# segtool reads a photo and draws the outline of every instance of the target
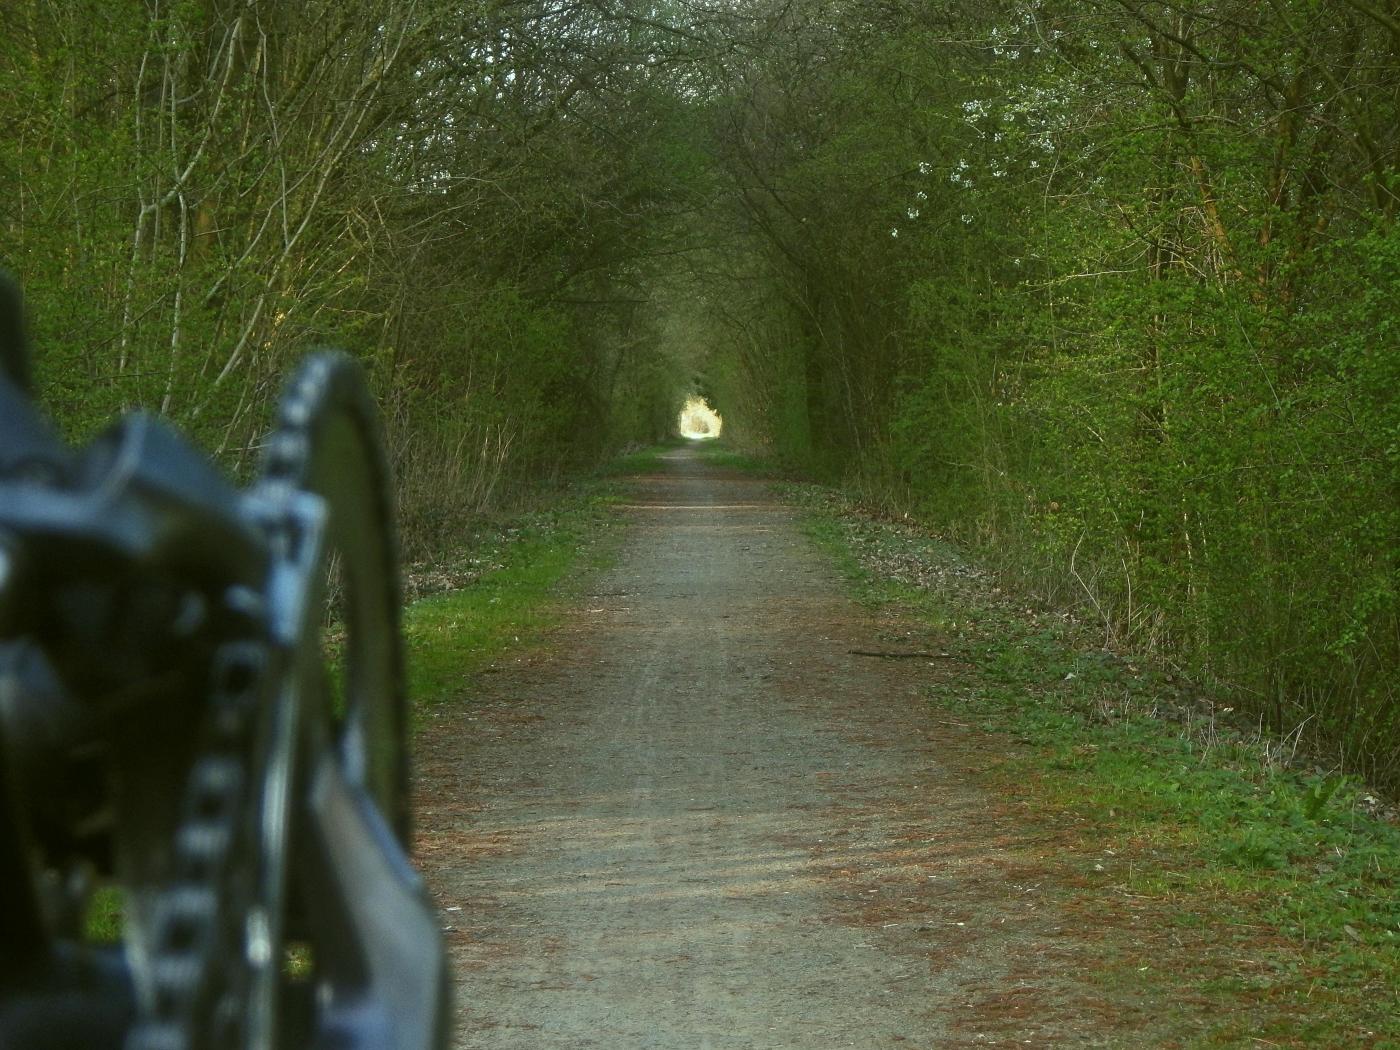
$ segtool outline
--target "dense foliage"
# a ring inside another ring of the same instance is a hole
[[[1400,230],[1400,12],[1394,4],[1172,0],[929,5],[808,3],[771,50],[752,56],[717,119],[721,155],[734,185],[734,219],[754,245],[761,288],[729,326],[727,403],[782,453],[959,532],[1056,601],[1079,605],[1102,624],[1106,643],[1156,648],[1200,679],[1222,683],[1272,727],[1326,741],[1377,776],[1400,779],[1397,578],[1400,537]]]
[[[953,0],[756,0],[752,3],[507,0],[323,2],[22,0],[0,10],[0,265],[20,273],[34,308],[42,394],[70,431],[80,435],[125,406],[164,410],[243,470],[290,357],[313,342],[344,345],[368,363],[391,425],[406,531],[417,549],[527,480],[571,470],[622,444],[665,433],[687,393],[709,396],[733,435],[955,532],[1055,603],[1079,606],[1102,625],[1105,643],[1155,650],[1199,680],[1223,684],[1271,726],[1336,747],[1357,768],[1399,782],[1400,323],[1400,9],[1390,0]]]
[[[655,47],[631,22],[582,7],[560,12],[535,3],[432,3],[391,0],[295,4],[210,0],[124,4],[27,0],[0,8],[0,264],[20,275],[30,300],[43,400],[73,434],[83,435],[125,407],[142,406],[168,414],[241,471],[252,461],[281,378],[296,355],[319,342],[349,349],[368,364],[391,421],[407,537],[420,550],[456,518],[486,506],[518,481],[588,462],[609,445],[664,435],[681,391],[671,362],[639,353],[656,324],[639,289],[652,252],[687,195],[683,166],[656,163],[669,148],[666,105],[675,106],[670,74],[647,63]]]

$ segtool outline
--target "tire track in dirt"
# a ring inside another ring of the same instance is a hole
[[[849,651],[934,646],[844,598],[840,582],[762,482],[706,468],[688,448],[667,454],[668,473],[636,480],[626,508],[633,527],[619,560],[544,653],[529,664],[488,676],[461,705],[440,714],[419,740],[419,857],[445,916],[458,980],[459,1048],[757,1048],[1167,1045],[1149,1033],[1161,1009],[1125,994],[1109,1000],[1087,974],[1100,947],[1083,935],[1084,917],[1061,906],[1042,859],[1055,852],[1057,830],[1019,825],[1013,808],[969,785],[960,772],[976,765],[994,743],[937,722],[920,696],[950,670],[936,661],[870,659]]]

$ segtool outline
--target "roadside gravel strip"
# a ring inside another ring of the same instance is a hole
[[[635,480],[624,510],[632,525],[616,567],[600,578],[544,652],[476,681],[460,703],[440,707],[420,739],[418,852],[444,914],[457,974],[460,1048],[714,1048],[1146,1046],[1172,1041],[1152,1027],[1182,1010],[1104,988],[1086,975],[1102,946],[1058,902],[1037,862],[1054,844],[962,777],[993,745],[940,722],[920,697],[946,673],[949,660],[865,656],[938,651],[938,645],[843,598],[841,583],[762,482],[707,467],[687,448],[665,455],[667,471]]]

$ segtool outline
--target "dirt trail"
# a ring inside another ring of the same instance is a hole
[[[1107,997],[1085,974],[1094,949],[1043,883],[1047,831],[1018,826],[1001,801],[973,789],[959,773],[978,761],[978,743],[938,720],[920,695],[939,680],[939,661],[855,656],[849,650],[913,650],[928,644],[843,598],[841,584],[760,481],[714,471],[683,449],[667,454],[668,473],[637,480],[627,510],[634,524],[616,568],[604,576],[540,659],[487,677],[477,697],[441,717],[423,736],[420,757],[420,854],[451,929],[463,1048],[758,1048],[1162,1045],[1143,1029],[1157,1009],[1124,993]]]

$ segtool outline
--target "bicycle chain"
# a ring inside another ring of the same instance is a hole
[[[169,883],[160,891],[152,909],[148,986],[125,1050],[229,1050],[244,1047],[246,1037],[249,929],[257,851],[255,811],[259,804],[258,715],[276,700],[278,682],[271,680],[274,652],[268,634],[269,613],[258,594],[237,589],[225,597],[230,612],[259,626],[258,636],[218,645],[211,664],[210,700],[197,755],[190,772],[174,837]],[[314,358],[301,370],[279,406],[277,422],[267,445],[262,476],[253,490],[275,559],[289,560],[296,540],[291,501],[310,481],[315,425],[334,374],[335,360],[327,355]],[[292,654],[277,671],[292,674]]]

